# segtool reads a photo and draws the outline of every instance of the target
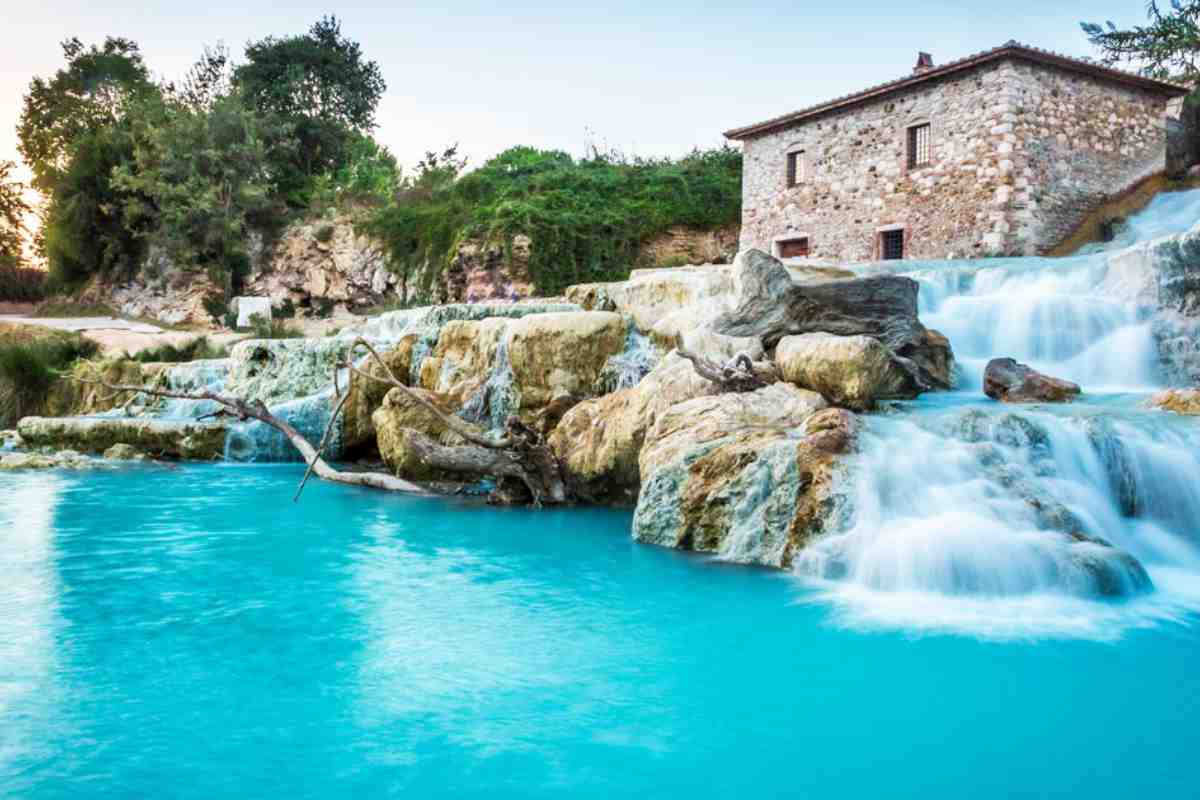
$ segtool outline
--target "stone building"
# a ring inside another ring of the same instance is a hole
[[[1186,93],[1186,88],[1010,42],[994,49],[936,67],[924,52],[909,76],[776,118],[728,131],[725,137],[744,143],[742,248],[758,248],[782,257],[806,256],[851,261],[893,258],[956,258],[989,255],[1031,255],[1045,252],[1067,237],[1096,206],[1165,168],[1167,139],[1165,121],[1167,102]]]

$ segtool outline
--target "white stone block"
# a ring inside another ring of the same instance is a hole
[[[272,319],[271,301],[269,297],[236,297],[232,302],[237,314],[237,328],[251,328],[251,317],[257,315],[268,321]]]

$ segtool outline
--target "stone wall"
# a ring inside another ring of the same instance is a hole
[[[1088,213],[1145,178],[1166,168],[1166,98],[1139,89],[1124,87],[1034,64],[1017,63],[1003,103],[1005,108],[996,131],[1003,131],[1004,143],[1010,145],[1015,178],[1010,191],[997,194],[997,199],[1011,197],[1009,229],[1005,231],[1005,252],[1024,254],[1042,253],[1070,235],[1081,224]]]
[[[742,246],[776,253],[779,241],[808,236],[811,257],[855,261],[878,259],[880,229],[904,229],[907,258],[943,258],[1027,254],[1047,250],[1108,193],[1121,191],[1165,163],[1164,100],[1156,96],[1009,58],[924,83],[870,102],[745,141]],[[910,170],[907,165],[908,128],[928,123],[931,131],[931,163]],[[787,153],[804,150],[803,178],[795,187],[787,187]]]

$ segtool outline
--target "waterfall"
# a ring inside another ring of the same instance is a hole
[[[480,424],[485,424],[493,431],[499,431],[503,429],[509,416],[515,415],[520,407],[520,396],[515,384],[515,380],[509,354],[508,332],[505,332],[497,346],[490,372],[487,381],[464,402],[460,415],[466,420]]]
[[[795,557],[794,570],[823,589],[849,622],[960,629],[987,633],[1113,635],[1151,619],[1175,618],[1177,608],[1200,608],[1200,425],[1196,420],[1144,409],[1146,395],[1164,383],[1151,319],[1158,312],[1144,290],[1154,276],[1130,275],[1131,264],[1144,269],[1144,238],[1185,232],[1200,219],[1200,191],[1163,195],[1126,225],[1117,241],[1062,259],[1022,258],[867,265],[858,271],[903,273],[918,281],[921,321],[949,337],[964,374],[958,390],[899,405],[895,413],[868,416],[857,453],[847,461],[845,517]],[[1072,404],[1016,406],[990,401],[981,394],[982,373],[988,359],[1007,356],[1083,386],[1083,397]]]
[[[605,365],[601,375],[602,393],[609,393],[635,386],[661,361],[662,353],[652,342],[649,337],[639,332],[631,320],[627,322],[628,332],[624,348],[621,353],[610,357]]]

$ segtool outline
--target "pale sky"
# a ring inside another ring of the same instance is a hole
[[[307,0],[261,5],[223,0],[195,3],[158,1],[9,0],[5,14],[5,47],[0,48],[0,159],[19,160],[14,132],[23,93],[34,75],[50,76],[63,62],[58,42],[73,35],[90,44],[112,34],[136,39],[155,75],[177,79],[206,45],[223,39],[238,60],[247,40],[302,32],[322,14],[334,12],[343,20],[343,34],[362,43],[366,55],[380,64],[389,87],[378,109],[378,136],[408,168],[427,150],[458,142],[474,166],[515,143],[582,153],[590,138],[638,155],[679,155],[694,147],[720,144],[722,130],[754,122],[908,73],[918,50],[931,51],[937,64],[1013,40],[1078,56],[1093,54],[1078,25],[1080,17],[1131,24],[1144,20],[1143,0],[1100,0],[1090,3],[1033,0],[898,3],[863,0],[855,4],[753,1],[707,8],[700,4],[629,2],[574,6],[521,2],[496,5],[465,0],[436,4],[374,4],[346,1],[333,8]]]

